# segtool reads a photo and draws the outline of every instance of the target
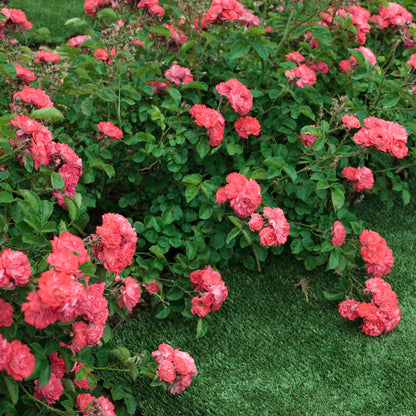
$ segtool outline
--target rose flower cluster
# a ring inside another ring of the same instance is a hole
[[[394,259],[392,255],[392,250],[388,248],[386,241],[377,232],[370,230],[364,230],[360,235],[360,241],[362,245],[361,254],[366,263],[365,267],[366,267],[368,273],[373,275],[373,277],[380,277],[389,273],[394,262]]]
[[[68,372],[63,359],[57,352],[48,355],[51,371],[51,376],[48,382],[44,386],[39,386],[39,379],[34,380],[35,388],[33,396],[39,400],[45,399],[47,404],[53,404],[57,402],[64,393],[64,389],[62,379]],[[83,379],[79,380],[74,380],[74,387],[77,388],[89,389],[90,387],[88,383],[87,376]],[[71,371],[76,376],[79,370],[83,367],[82,363],[75,362],[75,363]],[[62,343],[61,346],[67,348],[68,346]]]
[[[226,179],[227,185],[224,187],[217,190],[216,197],[216,201],[220,205],[230,200],[230,206],[240,218],[247,218],[258,209],[262,199],[260,187],[256,181],[252,179],[248,180],[244,175],[235,172],[229,174]]]
[[[209,142],[212,147],[217,146],[222,142],[224,135],[225,122],[224,118],[220,112],[201,104],[195,104],[188,111],[195,120],[196,124],[204,127],[208,129]],[[234,78],[220,83],[214,88],[220,95],[226,98],[231,106],[239,115],[244,116],[251,111],[253,103],[253,96],[249,89],[237,79]],[[241,138],[248,139],[249,135],[259,136],[261,129],[260,123],[255,117],[248,116],[238,118],[234,124],[235,129]]]
[[[259,18],[250,12],[246,10],[242,4],[236,0],[213,0],[207,13],[201,20],[201,27],[206,28],[208,24],[212,24],[218,21],[236,21],[243,25],[250,27],[253,26],[258,26],[260,22]]]
[[[257,213],[253,213],[249,222],[249,226],[252,231],[259,231],[260,243],[263,246],[275,246],[284,244],[287,240],[290,230],[290,225],[286,219],[283,210],[280,208],[263,207],[263,216]]]
[[[363,120],[364,126],[359,131],[354,134],[353,139],[356,144],[366,147],[374,146],[378,149],[384,152],[389,151],[390,154],[398,158],[403,158],[407,155],[408,149],[406,145],[408,136],[405,128],[398,123],[387,121],[372,116]]]
[[[190,385],[192,377],[197,375],[197,370],[193,359],[187,352],[183,352],[178,349],[176,349],[164,343],[159,345],[158,350],[152,352],[152,356],[155,357],[158,364],[158,368],[156,373],[159,377],[159,381],[165,381],[169,383],[168,390],[173,394],[182,392],[186,387]]]
[[[65,183],[64,190],[57,189],[53,194],[60,206],[65,209],[66,203],[63,197],[65,196],[73,198],[80,177],[82,173],[82,161],[76,154],[67,144],[54,142],[52,134],[45,126],[25,115],[17,115],[9,122],[18,129],[15,133],[16,142],[11,141],[11,144],[19,147],[21,154],[22,162],[23,164],[25,155],[29,155],[32,159],[35,165],[35,169],[39,169],[41,165],[49,166],[53,170],[57,169]]]
[[[392,290],[390,285],[381,278],[370,278],[365,283],[365,293],[372,296],[371,303],[359,302],[353,299],[347,299],[339,304],[339,312],[345,318],[351,320],[355,320],[362,317],[364,320],[360,327],[362,331],[367,335],[373,336],[377,336],[384,332],[384,334],[394,329],[399,323],[401,315],[401,311],[399,307],[396,293]]]
[[[196,270],[190,274],[190,278],[195,290],[198,295],[192,299],[192,304],[191,313],[203,317],[213,310],[218,310],[228,295],[228,291],[227,287],[223,281],[219,272],[213,270],[210,266],[206,266],[204,270]]]

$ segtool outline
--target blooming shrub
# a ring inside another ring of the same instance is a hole
[[[219,308],[234,288],[226,286],[219,271],[232,259],[259,271],[269,256],[289,252],[304,263],[306,271],[321,267],[337,276],[341,290],[323,292],[328,300],[339,300],[361,291],[359,281],[372,275],[363,293],[373,295],[370,303],[348,299],[340,303],[340,314],[350,319],[363,318],[362,332],[374,336],[393,330],[401,318],[396,296],[384,279],[392,269],[395,257],[386,240],[356,217],[353,206],[363,198],[378,196],[391,210],[395,191],[407,205],[410,195],[405,173],[415,165],[414,133],[415,53],[414,8],[391,2],[382,6],[369,2],[342,7],[321,2],[262,2],[255,11],[239,1],[212,0],[203,11],[201,4],[160,0],[85,0],[84,10],[96,19],[87,34],[71,38],[53,52],[29,50],[12,37],[33,27],[22,11],[2,8],[0,70],[3,98],[0,104],[0,281],[1,296],[0,336],[0,371],[4,371],[2,404],[22,415],[29,400],[48,411],[51,407],[65,414],[132,414],[137,410],[129,390],[113,391],[111,380],[103,384],[109,360],[117,358],[121,371],[153,378],[152,386],[164,386],[172,393],[182,392],[198,372],[190,354],[163,343],[157,350],[132,353],[121,345],[110,350],[111,327],[152,304],[156,319],[194,319],[198,338],[216,329],[208,327],[206,316]],[[380,38],[392,47],[381,47]]]

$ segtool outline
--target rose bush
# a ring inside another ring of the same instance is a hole
[[[0,280],[2,307],[0,338],[3,402],[5,414],[83,413],[114,414],[114,407],[107,397],[110,391],[118,414],[134,414],[136,406],[130,390],[101,381],[107,371],[117,370],[109,357],[111,353],[134,379],[141,373],[176,394],[188,386],[198,370],[189,354],[163,343],[153,352],[132,353],[122,346],[111,347],[111,327],[142,307],[155,308],[155,318],[195,318],[197,337],[207,334],[209,313],[218,310],[231,291],[216,270],[232,259],[259,271],[268,256],[289,251],[310,270],[321,266],[339,276],[339,290],[324,292],[329,301],[345,299],[338,308],[348,319],[364,318],[362,331],[372,336],[391,331],[400,321],[400,310],[390,288],[383,291],[383,299],[375,300],[378,291],[362,283],[368,273],[379,280],[390,272],[395,259],[384,238],[366,227],[354,213],[354,205],[367,195],[377,195],[391,207],[393,192],[401,192],[404,205],[411,200],[406,178],[414,165],[415,89],[414,55],[416,30],[411,17],[415,6],[376,2],[340,6],[334,2],[282,1],[274,4],[217,0],[203,6],[197,2],[85,0],[85,14],[96,18],[85,34],[70,39],[54,51],[34,51],[15,42],[12,34],[32,28],[22,11],[2,8],[0,74],[3,95],[0,105]],[[349,299],[369,293],[374,294],[371,304]],[[83,25],[78,18],[68,23]]]

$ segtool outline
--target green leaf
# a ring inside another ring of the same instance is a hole
[[[202,137],[196,146],[196,150],[198,154],[201,159],[205,157],[208,153],[211,147],[207,138],[206,137]]]
[[[339,300],[345,297],[345,291],[337,292],[338,291],[325,290],[324,293],[324,297],[328,300],[330,301]]]
[[[160,305],[159,309],[158,310],[155,315],[156,318],[162,320],[166,318],[167,318],[170,313],[170,307],[168,306]]]
[[[250,45],[242,45],[240,42],[236,42],[231,49],[230,54],[230,58],[234,60],[237,59],[238,59],[244,56],[248,53],[250,49]]]
[[[364,228],[363,227],[360,223],[356,222],[350,222],[351,227],[354,233],[358,235],[362,232]]]
[[[198,320],[196,333],[196,337],[197,339],[202,337],[206,334],[208,327],[207,321],[201,317],[199,317]]]
[[[117,98],[115,94],[112,90],[108,88],[103,87],[101,88],[95,92],[97,96],[101,99],[106,102],[113,102],[117,101]]]
[[[170,224],[174,221],[175,217],[174,212],[172,207],[166,208],[163,212],[161,217],[164,224],[166,225]]]
[[[171,37],[171,33],[169,29],[163,26],[159,25],[155,26],[153,26],[149,28],[149,33],[158,35],[162,36]]]
[[[189,260],[193,260],[196,256],[197,252],[197,247],[194,241],[192,240],[187,240],[185,241],[186,255]]]
[[[91,114],[93,106],[91,97],[88,97],[82,101],[80,105],[81,112],[86,116],[89,117]]]
[[[118,15],[117,14],[113,9],[109,8],[105,8],[100,10],[96,13],[97,18],[103,18],[101,19],[108,18],[113,20],[117,20],[118,19]]]
[[[299,239],[294,239],[291,243],[290,247],[293,254],[299,254],[303,249],[303,245],[301,240]]]
[[[0,202],[3,203],[10,203],[16,200],[11,193],[4,191],[2,192],[0,192]]]
[[[69,217],[71,221],[75,221],[79,216],[78,206],[76,204],[73,199],[70,198],[66,196],[62,197],[64,198],[67,208],[69,215]]]
[[[18,402],[19,396],[19,388],[17,382],[12,378],[8,376],[4,376],[4,378],[3,378],[7,388],[9,398],[10,398],[13,405],[14,405]]]
[[[196,89],[204,91],[207,91],[208,89],[208,84],[207,84],[203,82],[191,81],[182,87],[183,90],[188,89]]]
[[[125,405],[126,403],[127,413],[131,416],[132,416],[135,414],[136,410],[136,403],[134,398],[131,394],[127,393],[126,392],[124,399]]]
[[[190,203],[189,202],[194,199],[199,192],[199,188],[198,187],[194,185],[189,185],[185,190],[185,194],[186,202]]]
[[[229,232],[226,238],[226,244],[228,244],[229,243],[239,235],[241,231],[242,230],[236,227]]]
[[[184,295],[184,291],[181,289],[177,287],[173,287],[167,292],[166,297],[166,298],[173,301],[181,299]]]
[[[33,207],[38,212],[41,208],[41,201],[37,194],[32,191],[22,189],[20,190],[19,191],[20,195],[22,195],[26,202],[28,202],[32,208]]]
[[[400,100],[401,97],[400,96],[397,92],[392,92],[388,94],[387,94],[383,97],[382,104],[383,108],[392,108],[396,106]]]
[[[335,250],[333,250],[330,255],[329,261],[328,264],[328,270],[330,270],[334,269],[338,266],[339,262],[339,255],[337,251]]]
[[[45,385],[49,382],[51,375],[51,369],[49,365],[46,365],[40,372],[39,376],[39,380],[38,385],[40,387]]]
[[[207,204],[202,204],[199,209],[199,218],[203,220],[207,220],[208,219],[212,216],[213,210],[212,206]]]
[[[36,110],[35,110],[30,113],[30,118],[35,119],[50,120],[51,122],[55,122],[64,118],[64,115],[57,108],[53,107],[48,107]]]
[[[283,168],[283,169],[285,172],[290,178],[293,182],[295,182],[297,178],[297,174],[296,170],[292,167],[288,165],[284,165]]]
[[[202,177],[200,174],[196,173],[193,174],[184,176],[182,180],[182,182],[189,184],[196,185],[200,184],[202,181]]]
[[[323,45],[329,45],[332,39],[331,33],[330,32],[328,28],[322,25],[315,25],[311,26],[310,30],[316,37],[319,42]]]
[[[167,91],[168,93],[172,98],[176,105],[179,105],[181,102],[182,97],[180,92],[177,90],[173,88],[167,88]]]
[[[263,45],[260,43],[254,43],[252,46],[256,51],[261,59],[265,61],[268,59],[269,55],[268,49]]]
[[[64,189],[65,185],[65,182],[61,175],[57,172],[52,172],[51,175],[51,180],[52,188],[57,189]]]
[[[343,191],[337,188],[332,188],[331,190],[331,194],[333,206],[335,211],[336,211],[343,207],[345,200],[345,196]]]
[[[11,411],[15,409],[13,405],[13,404],[6,400],[1,400],[0,403],[0,416],[3,416],[8,410],[12,410]]]

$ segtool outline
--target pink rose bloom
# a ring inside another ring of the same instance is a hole
[[[195,287],[195,291],[202,296],[192,298],[192,306],[191,313],[196,314],[200,316],[204,316],[212,310],[218,310],[228,295],[228,289],[223,281],[219,272],[213,270],[210,266],[206,266],[204,270],[198,270],[191,273],[190,278],[192,283]]]
[[[78,272],[78,257],[74,254],[68,251],[64,250],[55,250],[55,252],[49,254],[47,258],[48,263],[53,267],[55,271],[62,272],[66,273],[70,275],[76,275]]]
[[[263,216],[267,219],[268,223],[274,231],[276,237],[274,247],[276,244],[281,245],[285,243],[289,234],[290,229],[290,225],[287,220],[282,209],[281,208],[277,208],[263,207]],[[270,238],[268,230],[267,232],[259,236],[262,238],[262,235],[266,238]],[[267,241],[263,239],[263,242]],[[271,245],[270,243],[265,245]]]
[[[205,292],[202,296],[198,297],[199,296],[192,298],[191,302],[192,304],[191,313],[198,316],[203,317],[207,315],[212,309],[213,311],[212,306],[215,300],[215,295],[211,292]]]
[[[30,292],[27,297],[28,302],[22,304],[21,310],[24,314],[25,318],[25,322],[33,326],[38,329],[43,329],[52,324],[58,319],[57,316],[56,308],[51,307],[40,298],[39,292]]]
[[[226,97],[229,101],[233,109],[239,114],[243,116],[247,114],[252,108],[253,97],[249,89],[237,79],[234,78],[227,81],[219,83],[215,88],[218,93],[222,96]]]
[[[138,4],[137,3],[137,8],[146,8],[153,17],[161,17],[163,16],[165,12],[163,8],[159,5],[158,4],[159,0],[140,0]]]
[[[335,221],[333,226],[332,239],[332,244],[335,246],[341,246],[345,240],[346,236],[346,232],[344,227],[340,221]]]
[[[260,134],[261,128],[260,124],[256,118],[249,116],[245,116],[247,117],[242,117],[238,118],[234,124],[236,130],[240,137],[246,139],[251,135],[257,136]]]
[[[33,105],[38,109],[49,107],[53,107],[53,103],[47,94],[43,90],[35,88],[29,87],[25,87],[22,91],[18,92],[13,95],[13,102],[11,105],[12,112],[17,105],[16,100],[18,98],[25,104]]]
[[[318,137],[313,135],[305,134],[300,134],[299,136],[301,139],[303,144],[307,146],[312,146],[314,142],[315,142]]]
[[[92,38],[88,35],[80,35],[71,38],[68,40],[67,45],[69,45],[72,47],[80,48],[85,41]]]
[[[166,88],[169,87],[169,84],[164,82],[158,81],[149,81],[145,83],[153,88],[153,94],[157,94],[162,93],[167,94]]]
[[[352,75],[352,71],[353,72],[350,60],[343,60],[339,62],[339,67],[342,73],[347,73],[349,70]]]
[[[212,147],[218,146],[223,140],[225,124],[225,120],[221,113],[214,109],[204,106],[206,105],[196,104],[189,109],[189,112],[193,118],[194,117],[197,125],[207,128],[207,132],[209,137],[209,142]]]
[[[4,339],[0,333],[0,371],[4,370],[6,363],[9,359],[10,352],[11,348],[9,343],[8,343],[7,339]]]
[[[311,70],[318,73],[327,74],[329,71],[329,66],[324,62],[320,60],[320,61],[313,63],[310,61],[308,61],[308,64]]]
[[[33,396],[39,400],[44,398],[47,404],[54,404],[59,400],[63,393],[64,389],[60,378],[55,374],[53,372],[47,384],[43,386],[39,387],[38,386],[39,379],[34,381],[35,387],[35,391]]]
[[[151,283],[144,283],[143,281],[142,285],[149,293],[151,295],[157,294],[159,290],[158,285],[156,279]]]
[[[342,119],[342,121],[347,129],[356,128],[361,128],[361,124],[358,118],[354,116],[350,115],[344,115]]]
[[[292,52],[290,53],[285,55],[286,59],[287,60],[292,61],[298,64],[304,61],[305,59],[303,55],[298,52]]]
[[[36,58],[34,61],[36,63],[42,62],[59,63],[61,56],[58,54],[47,51],[40,51],[36,53],[37,60]]]
[[[137,234],[126,218],[119,214],[108,213],[103,215],[103,225],[96,228],[96,233],[100,238],[100,242],[96,248],[96,255],[99,260],[104,262],[104,266],[109,272],[120,273],[131,264],[132,259],[136,250]]]
[[[296,85],[301,88],[304,88],[306,84],[307,85],[313,85],[315,84],[317,79],[314,71],[304,64],[300,64],[295,70],[295,75],[298,80],[296,81]]]
[[[256,213],[253,213],[248,224],[251,231],[259,231],[262,229],[263,225],[263,219],[261,215]]]
[[[30,349],[27,345],[23,344],[18,340],[13,340],[10,344],[10,351],[6,362],[4,368],[9,376],[11,376],[14,380],[21,381],[26,378],[30,376],[34,369],[35,365],[35,359],[34,355],[30,351]]]
[[[365,167],[359,168],[347,167],[342,170],[343,176],[349,180],[353,180],[354,182],[352,186],[359,192],[363,190],[369,190],[373,187],[374,183],[374,178],[371,169]]]
[[[64,231],[59,237],[55,236],[52,241],[52,253],[60,250],[64,250],[75,253],[77,257],[78,261],[78,266],[91,259],[86,249],[83,241],[80,237],[73,235],[67,231]]]
[[[32,71],[17,64],[14,65],[14,66],[16,70],[16,77],[22,81],[27,85],[29,85],[31,81],[37,80],[35,75]]]
[[[130,277],[126,277],[123,281],[124,285],[125,285],[121,293],[118,298],[121,299],[116,303],[121,309],[125,304],[127,311],[132,311],[135,306],[137,305],[140,300],[141,296],[141,291],[140,286],[134,279]]]
[[[263,247],[268,246],[276,246],[278,242],[277,237],[277,236],[272,226],[268,226],[264,228],[259,232],[260,242],[260,243]]]
[[[416,53],[411,55],[409,60],[407,62],[408,65],[415,69],[416,69]]]
[[[192,81],[193,81],[193,77],[191,73],[190,69],[174,64],[169,69],[164,72],[164,76],[170,81],[176,84],[177,85],[181,85],[179,84],[185,85]]]
[[[363,54],[364,58],[368,60],[371,64],[374,67],[376,63],[376,57],[372,51],[368,48],[363,46],[358,47],[360,48],[355,48],[355,49],[360,51]],[[352,55],[350,58],[352,65],[358,66],[358,64],[356,60]]]
[[[235,172],[228,175],[226,179],[227,184],[224,188],[220,188],[217,192],[216,197],[217,202],[220,204],[230,201],[230,205],[241,219],[248,217],[257,210],[261,202],[261,191],[260,187],[256,181],[252,179],[248,180],[244,175]]]
[[[97,128],[99,132],[103,133],[103,135],[108,137],[112,140],[119,140],[124,137],[123,136],[123,131],[117,127],[111,122],[106,122],[102,121],[97,124]]]
[[[94,57],[103,61],[107,64],[111,64],[113,62],[112,61],[111,57],[114,57],[116,53],[116,51],[115,47],[113,47],[110,52],[110,54],[108,53],[108,49],[97,48],[94,53]]]
[[[159,377],[159,381],[165,381],[171,384],[175,381],[176,376],[175,367],[173,361],[167,360],[163,360],[159,365],[157,370],[156,373]]]
[[[11,304],[7,302],[0,298],[0,327],[9,327],[12,325],[13,321],[13,308]]]
[[[31,275],[31,270],[29,261],[25,253],[18,251],[13,251],[7,248],[0,253],[0,287],[5,286],[12,290],[16,286],[24,287],[28,283]]]
[[[355,320],[359,318],[360,316],[357,311],[357,308],[360,303],[353,299],[347,299],[339,304],[339,309],[338,309],[341,315],[345,318],[351,320]]]

